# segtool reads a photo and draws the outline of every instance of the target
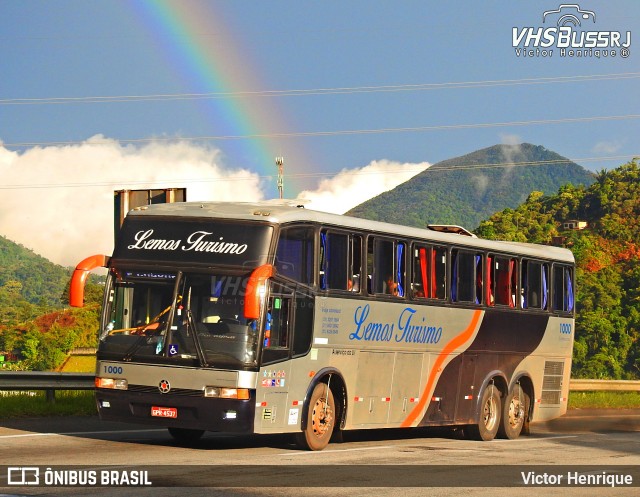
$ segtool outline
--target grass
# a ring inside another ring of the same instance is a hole
[[[45,391],[32,391],[0,392],[0,419],[28,417],[59,416],[86,415],[97,415],[93,391],[55,391],[55,403],[47,402]]]
[[[622,391],[618,392],[600,391],[595,391],[591,392],[571,392],[569,396],[569,409],[587,409],[594,408],[598,409],[611,408],[617,409],[630,408],[640,408],[640,392],[636,391]]]
[[[96,368],[96,355],[71,355],[65,362],[60,371],[65,372],[94,372]]]

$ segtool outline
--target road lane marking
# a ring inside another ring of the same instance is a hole
[[[103,431],[75,432],[53,433],[33,433],[10,435],[0,435],[0,439],[11,438],[31,437],[48,436],[66,436],[89,435],[126,434],[156,432],[165,432],[165,429],[149,429],[145,430],[125,430]]]

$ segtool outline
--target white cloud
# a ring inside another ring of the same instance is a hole
[[[610,154],[618,152],[622,148],[623,144],[617,140],[611,141],[601,141],[595,144],[592,150],[594,153],[601,154]]]
[[[74,266],[87,256],[99,253],[110,254],[113,250],[113,191],[122,189],[187,188],[187,200],[252,201],[264,199],[264,186],[259,174],[247,170],[229,169],[222,164],[219,149],[182,141],[172,143],[152,142],[143,146],[125,145],[98,135],[76,145],[37,147],[21,152],[9,151],[0,144],[0,175],[3,179],[0,189],[0,234],[35,251],[53,262],[67,266]],[[391,189],[429,167],[429,163],[401,163],[381,159],[363,167],[343,170],[335,176],[321,181],[317,189],[304,191],[297,198],[310,200],[309,208],[328,212],[341,213],[383,192]]]
[[[375,196],[392,189],[431,166],[428,162],[416,163],[401,163],[385,160],[379,161],[373,161],[368,165],[360,168],[344,169],[336,175],[330,178],[322,180],[316,190],[305,190],[298,195],[298,199],[309,200],[308,208],[321,211],[341,214],[361,203]]]
[[[518,135],[514,134],[502,133],[498,136],[500,136],[501,142],[504,145],[511,145],[513,146],[518,145],[522,143],[522,138]]]
[[[96,136],[79,145],[39,147],[20,153],[8,150],[0,144],[0,175],[3,179],[0,188],[0,234],[31,249],[56,263],[72,267],[87,256],[97,253],[111,254],[113,247],[113,190],[186,187],[188,200],[232,200],[239,201],[260,200],[264,196],[258,174],[245,170],[230,170],[221,164],[219,149],[179,141],[174,143],[153,142],[143,146],[124,146],[115,141]]]

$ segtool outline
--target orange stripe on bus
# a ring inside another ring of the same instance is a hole
[[[482,310],[475,310],[471,322],[465,330],[448,342],[438,356],[432,368],[425,388],[420,398],[418,405],[414,408],[406,419],[402,422],[401,427],[410,427],[425,408],[428,401],[431,397],[429,394],[433,387],[438,373],[447,356],[470,339],[473,335],[475,331],[482,314]]]

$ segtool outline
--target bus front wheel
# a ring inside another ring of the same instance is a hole
[[[478,440],[485,441],[493,440],[498,432],[500,425],[502,406],[499,389],[491,384],[483,391],[480,407],[479,419],[476,424],[468,426],[468,432],[471,437]]]
[[[301,448],[315,451],[324,449],[328,444],[332,435],[335,423],[335,404],[333,394],[326,383],[319,383],[314,388],[308,403],[308,412],[306,422],[306,428],[301,432],[296,434],[296,442]]]

